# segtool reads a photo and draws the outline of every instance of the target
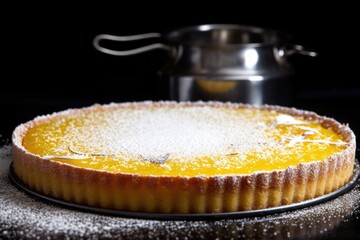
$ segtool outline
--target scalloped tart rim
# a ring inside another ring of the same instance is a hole
[[[24,183],[34,190],[53,197],[72,202],[96,207],[116,209],[126,211],[132,211],[162,213],[209,213],[230,212],[268,208],[294,203],[318,197],[331,192],[345,185],[351,178],[354,166],[356,145],[354,133],[347,125],[343,125],[331,118],[320,116],[313,112],[284,107],[267,105],[257,106],[230,103],[210,102],[155,102],[148,101],[142,102],[99,105],[77,109],[71,109],[49,115],[41,116],[19,126],[14,130],[12,138],[12,156],[15,173]],[[134,108],[146,106],[155,107],[164,105],[171,106],[202,106],[244,108],[258,108],[277,111],[295,116],[302,116],[308,120],[320,122],[325,128],[331,128],[338,134],[344,137],[348,144],[347,148],[321,161],[305,163],[282,170],[257,172],[246,175],[216,176],[207,177],[203,176],[192,177],[170,176],[144,176],[131,174],[113,173],[82,168],[63,163],[45,159],[27,151],[22,144],[22,140],[29,128],[47,121],[51,118],[60,118],[81,111],[98,111],[102,109],[125,108]]]

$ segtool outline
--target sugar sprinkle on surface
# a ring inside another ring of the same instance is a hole
[[[233,109],[209,107],[205,106],[189,108],[185,107],[171,108],[165,107],[128,109],[121,108],[111,111],[90,113],[82,117],[84,123],[80,126],[67,128],[66,139],[72,145],[83,146],[86,152],[92,153],[98,149],[104,154],[121,156],[123,158],[134,158],[134,156],[141,156],[149,158],[171,154],[171,158],[182,158],[198,156],[207,156],[215,154],[227,154],[230,146],[237,149],[237,152],[245,152],[251,148],[259,147],[259,141],[275,144],[273,140],[267,138],[265,132],[267,125],[259,124],[261,116],[253,115],[250,120],[244,115]],[[57,143],[59,139],[54,139],[49,135],[47,141]],[[60,151],[67,148],[65,144]],[[100,123],[98,118],[103,119]]]
[[[183,176],[249,174],[258,171],[274,170],[273,165],[278,171],[297,165],[299,161],[306,162],[323,159],[345,148],[348,144],[336,140],[342,138],[334,134],[322,133],[320,124],[310,135],[309,128],[300,130],[303,125],[325,121],[329,127],[340,128],[340,124],[333,120],[323,118],[311,112],[274,106],[255,107],[243,105],[208,103],[141,102],[120,104],[96,105],[81,109],[72,109],[46,116],[41,116],[19,127],[19,131],[27,131],[22,143],[17,145],[31,152],[47,159],[68,160],[76,166],[112,172],[124,172],[132,174],[147,174],[162,176],[179,176],[181,171]],[[313,151],[318,155],[308,154],[302,144],[310,145],[309,134]],[[344,129],[348,141],[353,144],[354,140],[349,129]],[[298,130],[294,131],[286,125],[294,125]],[[148,162],[155,163],[149,172]],[[248,167],[248,163],[253,163],[254,168]],[[324,137],[327,141],[320,142]],[[300,138],[295,137],[300,134]]]
[[[21,191],[11,184],[8,178],[8,169],[11,162],[10,145],[0,147],[0,239],[106,239],[110,238],[133,239],[177,239],[240,238],[248,239],[267,238],[275,238],[286,239],[294,237],[300,239],[315,237],[323,237],[341,224],[348,224],[355,221],[359,222],[360,192],[359,185],[349,192],[333,200],[300,210],[260,217],[211,221],[163,221],[116,217],[90,213],[66,208],[37,199]]]

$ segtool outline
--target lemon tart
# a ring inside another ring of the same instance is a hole
[[[72,109],[50,115],[37,117],[33,120],[18,126],[13,133],[13,165],[15,173],[29,188],[46,195],[75,203],[91,206],[129,211],[164,213],[212,213],[241,211],[274,207],[311,199],[331,192],[346,184],[352,175],[355,156],[355,136],[349,127],[329,118],[320,116],[312,112],[276,106],[254,106],[238,104],[211,102],[180,103],[170,102],[140,102],[119,104],[97,105],[80,109]]]

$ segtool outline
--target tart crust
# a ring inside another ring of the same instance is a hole
[[[212,102],[181,103],[169,102],[142,102],[138,103],[112,104],[103,106],[97,105],[81,109],[72,109],[46,116],[42,116],[19,126],[15,129],[12,139],[13,143],[12,154],[15,173],[24,183],[34,190],[50,196],[72,202],[96,207],[116,209],[126,211],[166,213],[210,213],[229,212],[260,209],[295,203],[320,196],[333,191],[345,185],[352,176],[355,156],[355,135],[348,126],[339,123],[333,119],[320,116],[313,112],[299,110],[292,108],[265,105],[260,107],[256,107],[248,105]],[[26,150],[22,143],[24,137],[29,129],[36,125],[46,122],[50,118],[60,118],[81,111],[98,111],[105,108],[116,108],[120,107],[133,108],[144,105],[155,106],[161,106],[165,104],[171,106],[186,105],[241,108],[258,108],[277,111],[294,116],[301,116],[308,120],[320,122],[323,127],[331,129],[343,137],[348,144],[345,149],[323,160],[300,164],[295,167],[289,167],[283,170],[257,172],[250,174],[244,174],[225,176],[197,176],[193,177],[171,176],[145,176],[132,174],[116,173],[81,168],[64,163],[43,158]]]

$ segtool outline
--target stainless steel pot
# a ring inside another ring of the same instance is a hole
[[[165,34],[151,33],[132,36],[117,36],[102,34],[95,37],[93,44],[96,49],[105,53],[118,56],[125,56],[137,54],[157,49],[167,50],[169,54],[169,64],[161,72],[170,83],[170,99],[181,101],[210,100],[240,102],[254,104],[286,104],[291,96],[291,76],[295,73],[288,61],[288,57],[294,54],[300,54],[310,56],[317,56],[315,52],[306,50],[303,46],[290,44],[290,36],[286,33],[260,28],[239,25],[213,24],[188,27]],[[148,38],[160,38],[164,41],[134,49],[123,51],[111,50],[100,45],[101,40],[122,41],[133,41]]]

